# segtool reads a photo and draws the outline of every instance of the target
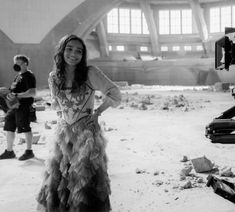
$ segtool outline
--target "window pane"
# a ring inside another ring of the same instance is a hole
[[[117,47],[117,51],[124,51],[124,46],[117,46],[116,49]]]
[[[210,32],[220,32],[220,12],[219,8],[211,8],[210,11]]]
[[[163,11],[159,11],[159,34],[169,34],[169,10],[165,10]]]
[[[221,32],[224,32],[225,31],[225,27],[231,27],[231,7],[227,6],[229,7],[222,7],[221,10]]]
[[[180,47],[178,46],[173,46],[172,49],[174,51],[179,51],[180,49]]]
[[[184,34],[188,33],[192,33],[192,11],[190,10],[182,10],[182,33]]]
[[[109,51],[112,51],[112,47],[113,46],[109,45]]]
[[[137,34],[141,34],[141,10],[133,9],[131,9],[131,33]]]
[[[118,9],[116,8],[114,9],[113,9],[108,13],[107,18],[107,29],[108,33],[118,33]]]
[[[148,26],[146,20],[146,19],[143,13],[142,12],[142,16],[143,30],[143,34],[149,34],[149,31]]]
[[[181,29],[180,25],[181,27],[180,18],[181,20],[180,10],[171,10],[170,13],[171,27],[170,25],[171,29],[171,34],[179,34],[181,33]]]
[[[148,47],[144,46],[141,46],[140,48],[140,52],[141,51],[145,52],[148,51]]]
[[[192,49],[192,47],[190,46],[184,46],[184,50],[187,51],[191,51]]]
[[[168,47],[166,46],[161,46],[161,51],[168,51]]]
[[[202,51],[203,49],[202,45],[197,45],[196,48],[197,51]]]
[[[128,9],[119,9],[120,26],[120,33],[130,33],[130,10]]]

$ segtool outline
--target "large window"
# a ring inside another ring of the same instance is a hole
[[[186,9],[184,10],[160,10],[159,13],[159,33],[162,34],[181,34],[192,33],[192,13],[191,9]]]
[[[149,34],[148,26],[147,25],[144,14],[143,13],[140,9],[120,8],[114,8],[108,13],[107,18],[107,29],[108,33],[115,33],[134,34]]]
[[[235,27],[235,6],[225,6],[223,7],[218,7],[210,8],[210,31],[211,33],[220,32],[224,32],[226,26],[227,27]]]

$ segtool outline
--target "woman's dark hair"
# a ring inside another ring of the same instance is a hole
[[[65,68],[64,51],[67,44],[69,42],[73,40],[77,40],[78,41],[82,44],[83,50],[81,61],[78,63],[75,69],[74,78],[72,85],[72,92],[78,88],[80,88],[84,83],[87,79],[88,72],[87,61],[87,50],[83,40],[77,36],[75,35],[67,35],[63,37],[62,37],[58,44],[54,57],[54,58],[56,73],[59,82],[58,87],[60,89],[64,89],[65,81]]]

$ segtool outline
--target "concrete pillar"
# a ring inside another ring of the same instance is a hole
[[[100,49],[101,57],[108,57],[109,55],[108,45],[107,40],[106,32],[103,21],[102,21],[97,25],[96,30],[98,35],[99,45]]]
[[[196,22],[200,37],[202,41],[202,43],[204,50],[205,55],[206,55],[208,51],[206,43],[208,42],[209,34],[208,36],[208,31],[204,16],[202,10],[201,6],[200,5],[199,0],[189,0],[190,5],[192,10],[193,17],[194,17]]]
[[[85,10],[84,13],[84,19],[82,20],[78,20],[78,26],[76,30],[73,33],[84,39],[88,38],[87,37],[91,32],[104,17],[111,9],[118,6],[122,1],[123,0],[101,0],[97,1],[91,0],[86,0],[82,6],[83,6]]]
[[[158,34],[155,22],[152,9],[151,8],[149,2],[148,2],[145,0],[141,0],[140,3],[142,10],[145,16],[149,31],[150,35],[151,45],[152,49],[152,53],[154,56],[158,56],[160,55],[160,51],[159,44]]]

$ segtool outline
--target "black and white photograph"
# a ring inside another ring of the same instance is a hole
[[[235,4],[234,0],[0,0],[0,212],[235,212]]]

